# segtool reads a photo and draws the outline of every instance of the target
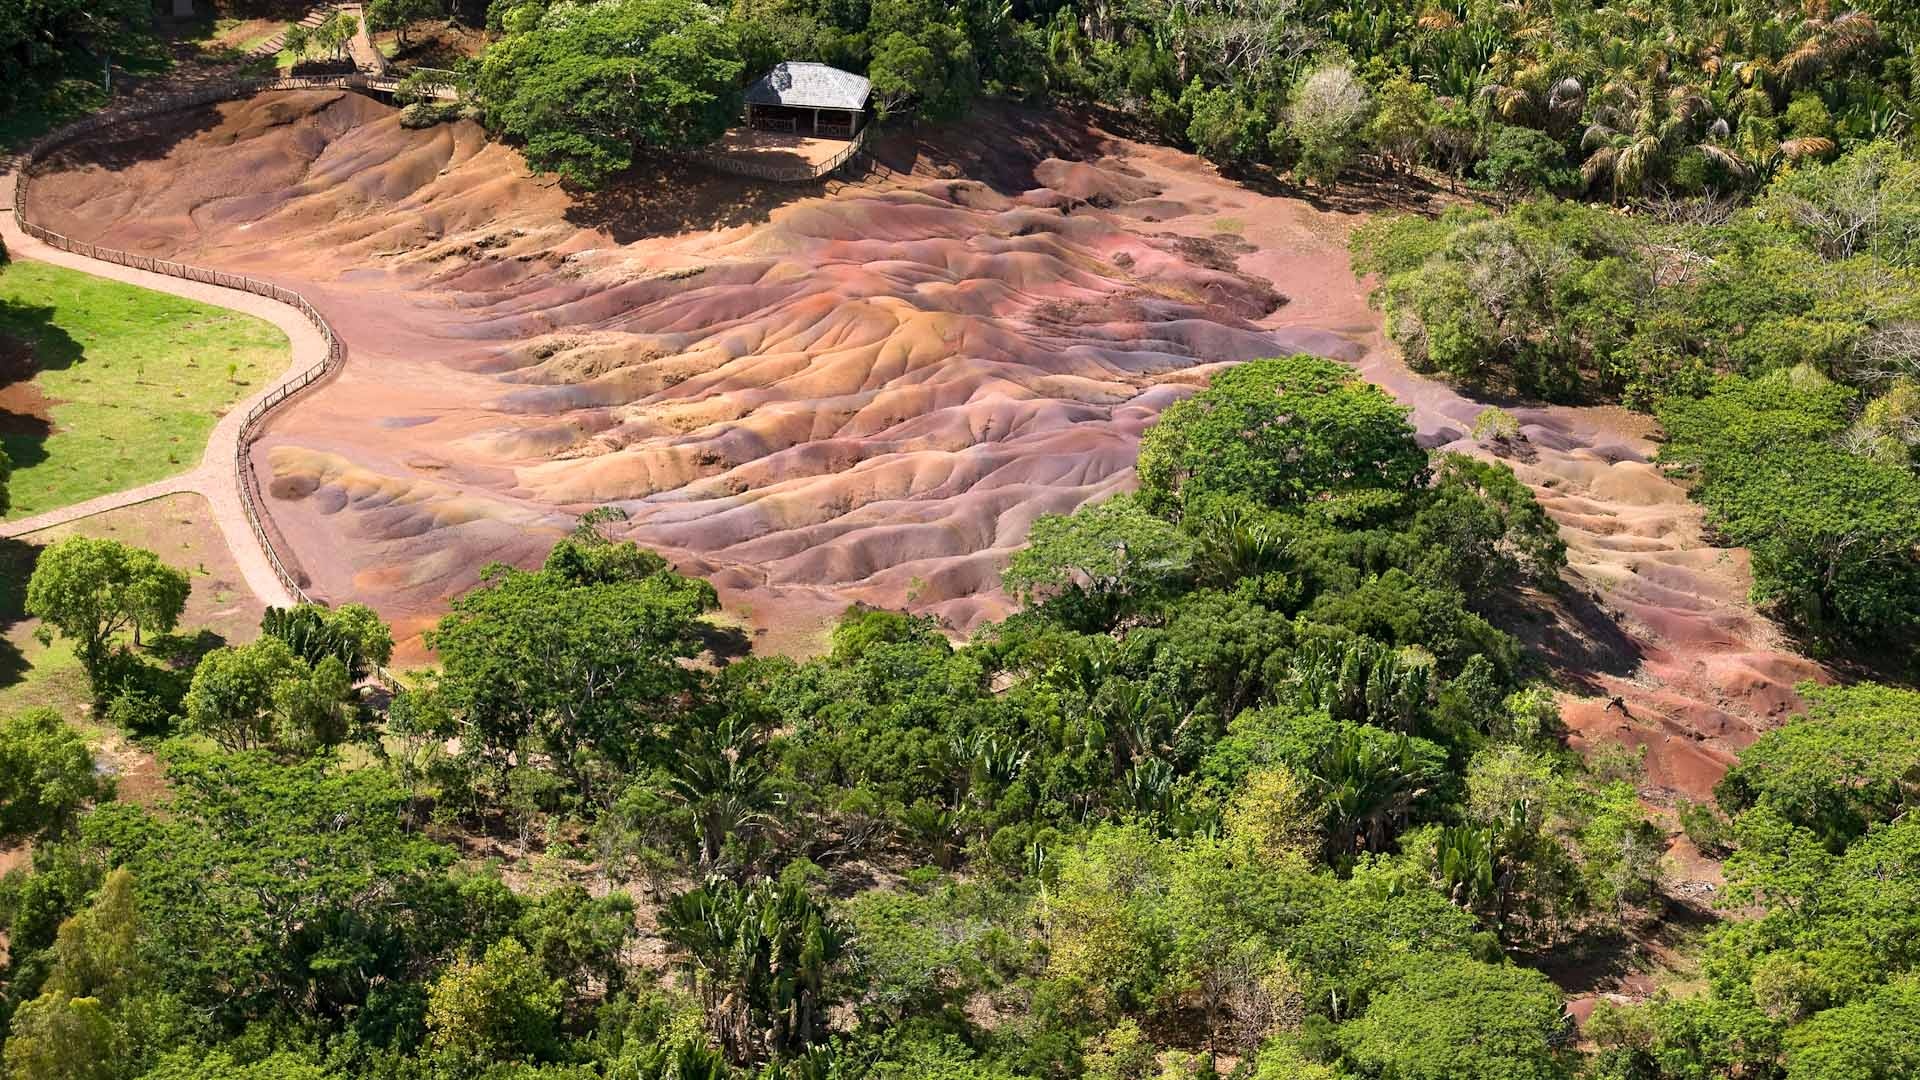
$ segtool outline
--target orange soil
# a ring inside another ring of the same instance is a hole
[[[1139,432],[1219,364],[1302,349],[1349,361],[1411,405],[1425,445],[1475,449],[1467,430],[1483,406],[1393,360],[1349,268],[1344,237],[1357,217],[1240,187],[1188,154],[1131,142],[1046,114],[1000,111],[918,141],[898,135],[879,149],[886,178],[782,190],[668,168],[597,200],[574,200],[467,123],[407,132],[391,109],[350,93],[279,94],[152,121],[102,137],[35,181],[31,201],[41,222],[84,238],[278,279],[307,293],[352,345],[346,372],[278,417],[253,450],[278,528],[322,596],[371,602],[408,630],[420,628],[492,560],[533,563],[582,510],[611,502],[630,512],[629,535],[711,579],[756,628],[806,642],[823,617],[852,600],[932,611],[961,631],[1009,610],[996,575],[1033,520],[1128,487]],[[1655,469],[1645,421],[1610,409],[1516,408],[1528,448],[1514,467],[1540,494],[1572,546],[1571,597],[1533,637],[1571,680],[1565,713],[1579,736],[1647,743],[1653,784],[1699,795],[1755,732],[1793,704],[1792,683],[1820,672],[1784,650],[1747,604],[1745,553],[1710,547],[1685,493]],[[1619,693],[1631,716],[1602,710]]]

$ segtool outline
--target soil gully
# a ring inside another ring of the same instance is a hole
[[[1344,242],[1355,217],[1247,190],[1189,155],[1119,139],[1050,114],[992,110],[963,130],[896,136],[878,146],[884,177],[789,192],[700,177],[696,196],[667,205],[640,176],[626,197],[574,202],[468,124],[405,131],[391,109],[352,94],[303,91],[223,105],[100,139],[33,186],[37,218],[75,236],[284,281],[311,296],[352,346],[345,372],[278,415],[253,450],[277,526],[323,596],[372,602],[407,631],[423,626],[491,560],[533,563],[585,508],[610,503],[629,511],[628,534],[711,579],[767,647],[805,650],[825,620],[851,600],[930,610],[961,630],[1007,611],[997,572],[1032,520],[1126,488],[1140,431],[1219,364],[1302,349],[1345,360],[1411,405],[1424,444],[1485,453],[1468,435],[1482,405],[1396,363],[1350,271]],[[1612,409],[1516,408],[1527,448],[1511,462],[1561,525],[1570,546],[1569,587],[1530,637],[1567,676],[1566,714],[1578,737],[1647,744],[1651,785],[1701,796],[1736,750],[1793,705],[1792,683],[1821,672],[1785,650],[1748,604],[1745,553],[1707,544],[1696,507],[1654,465],[1646,421]]]

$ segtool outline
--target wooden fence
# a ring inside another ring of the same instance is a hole
[[[365,90],[369,81],[362,76],[232,80],[76,121],[33,142],[21,153],[15,180],[14,217],[21,231],[53,247],[84,257],[173,277],[256,294],[293,307],[317,329],[326,343],[326,355],[320,362],[278,385],[246,413],[241,425],[233,463],[243,512],[275,575],[298,602],[317,602],[278,554],[264,520],[257,478],[251,465],[250,446],[269,413],[305,389],[340,370],[348,354],[345,343],[316,308],[300,293],[264,280],[118,250],[78,240],[35,224],[27,219],[28,174],[37,159],[49,151],[114,124],[268,91],[331,88]],[[383,669],[375,672],[382,682],[394,687],[391,674]]]
[[[819,166],[808,164],[783,166],[773,165],[722,152],[707,152],[702,158],[711,166],[722,171],[775,182],[788,183],[806,182],[830,175],[850,162],[864,150],[867,130],[863,129],[847,146]]]

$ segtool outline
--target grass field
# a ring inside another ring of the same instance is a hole
[[[11,518],[19,518],[180,473],[197,465],[212,427],[231,406],[284,370],[290,358],[290,342],[276,326],[252,317],[40,263],[22,261],[0,267],[0,442],[13,463]]]

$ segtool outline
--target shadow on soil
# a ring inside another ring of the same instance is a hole
[[[1662,897],[1658,914],[1621,932],[1584,936],[1548,951],[1516,954],[1516,958],[1538,969],[1567,994],[1624,992],[1637,996],[1651,993],[1656,987],[1653,972],[1664,965],[1668,958],[1692,953],[1701,937],[1721,920],[1712,910],[1672,897]]]
[[[36,159],[35,174],[51,171],[75,171],[91,166],[117,171],[141,162],[161,159],[180,143],[217,126],[221,120],[216,105],[210,104],[137,119],[123,120],[77,140],[58,147]]]
[[[646,239],[765,222],[775,210],[799,200],[825,194],[828,182],[777,183],[720,173],[694,161],[652,161],[638,164],[613,179],[601,190],[576,194],[564,217],[571,224],[604,232],[617,243],[626,244]]]
[[[84,359],[80,344],[53,321],[54,308],[0,299],[0,444],[14,468],[30,467],[46,461],[45,440],[55,431],[49,410],[56,402],[46,396],[33,380],[43,371],[66,370]]]
[[[6,634],[27,618],[24,606],[27,582],[41,549],[37,546],[18,539],[0,538],[0,635]],[[24,678],[29,666],[22,651],[10,640],[0,636],[0,689],[16,685]]]
[[[1597,676],[1629,677],[1642,663],[1643,651],[1638,643],[1620,627],[1615,617],[1579,588],[1567,583],[1551,590],[1523,589],[1517,602],[1498,605],[1488,616],[1499,628],[1515,635],[1566,687],[1588,697],[1603,692]]]
[[[871,178],[910,177],[920,180],[963,179],[982,182],[1002,194],[1015,195],[1043,185],[1034,170],[1049,158],[1093,161],[1108,151],[1109,140],[1087,115],[1004,103],[985,103],[962,123],[899,125],[875,130],[857,162],[826,179],[799,183],[779,183],[721,173],[691,159],[645,161],[613,179],[601,191],[577,193],[565,219],[573,225],[600,230],[621,244],[662,236],[762,223],[780,208],[805,199],[833,194],[844,186]]]

